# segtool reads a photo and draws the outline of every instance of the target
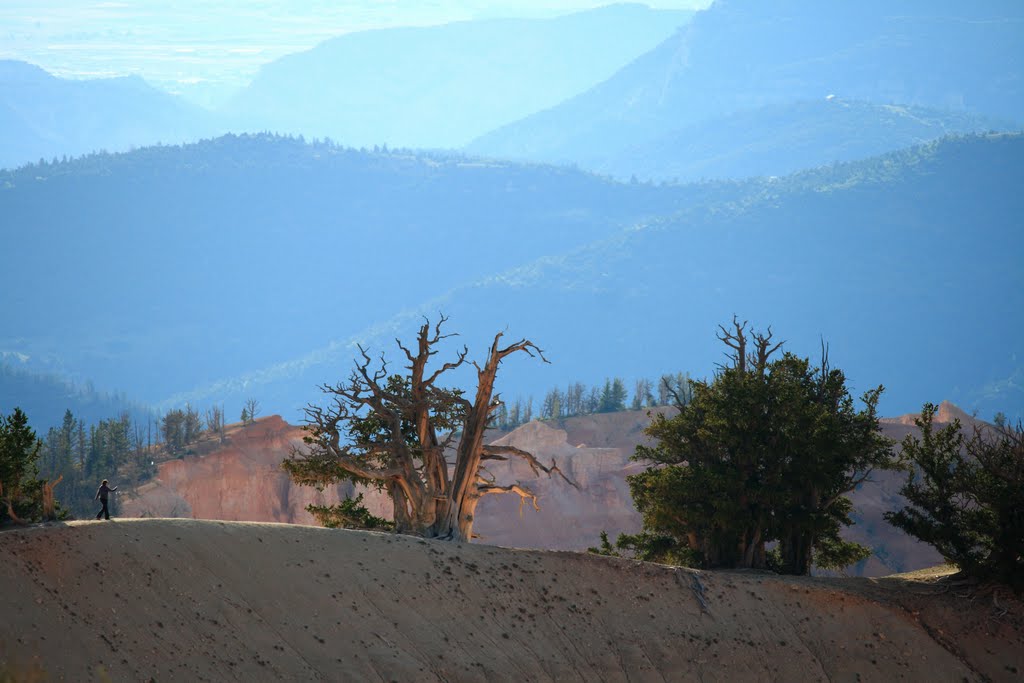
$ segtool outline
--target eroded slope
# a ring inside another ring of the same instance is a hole
[[[664,680],[983,680],[983,676],[1009,680],[1024,666],[1019,604],[1001,597],[1001,616],[988,605],[957,598],[952,594],[918,596],[897,585],[854,580],[784,579],[755,574],[694,572],[579,554],[513,550],[480,545],[459,545],[381,534],[271,524],[170,520],[120,520],[17,529],[0,533],[0,661],[26,671],[35,658],[52,680],[139,680]],[[970,620],[970,643],[957,651],[958,627]],[[942,644],[928,631],[938,628],[946,635]],[[939,628],[927,622],[941,611]]]

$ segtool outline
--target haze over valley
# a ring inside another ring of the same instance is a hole
[[[265,677],[410,680],[679,680],[920,679],[926,668],[958,680],[1015,680],[1024,666],[1024,539],[1019,518],[1024,366],[1024,4],[1014,1],[673,0],[616,4],[482,1],[291,3],[274,0],[101,3],[14,0],[0,10],[0,547],[14,558],[0,574],[27,591],[0,591],[0,681],[31,679],[36,655],[45,673],[71,680],[250,680]],[[93,567],[102,604],[116,604],[125,620],[100,643],[73,644],[105,614],[79,576]],[[298,641],[279,605],[293,603],[310,631]],[[516,665],[497,644],[532,649],[536,661]],[[100,504],[124,530],[88,521]],[[487,625],[471,638],[458,625],[467,614]],[[874,582],[829,578],[923,572]],[[194,611],[203,635],[178,637]],[[96,488],[105,479],[121,486],[108,502]],[[131,537],[138,547],[122,557],[110,549]],[[470,542],[534,549],[470,549]],[[961,501],[918,518],[935,501]],[[195,646],[186,666],[171,651]],[[754,626],[766,604],[775,622]]]
[[[507,327],[537,336],[558,360],[554,367],[509,374],[507,390],[525,395],[578,378],[596,382],[607,375],[650,376],[681,369],[704,375],[714,366],[714,326],[736,313],[781,330],[808,354],[823,337],[849,362],[862,389],[884,382],[891,414],[914,410],[924,397],[953,399],[970,410],[1020,415],[1024,407],[1017,321],[993,314],[1020,303],[1015,186],[1020,180],[1020,142],[990,131],[1017,129],[1022,108],[1017,52],[1008,47],[1020,34],[1022,16],[1015,3],[915,4],[898,17],[871,3],[842,10],[849,29],[831,36],[837,17],[812,4],[732,1],[696,13],[620,4],[555,18],[489,19],[420,28],[349,33],[263,67],[227,107],[272,134],[247,135],[224,111],[210,112],[133,78],[65,82],[29,65],[6,63],[0,93],[10,125],[0,128],[6,161],[0,203],[10,240],[2,276],[8,292],[30,276],[38,284],[20,294],[0,341],[8,366],[61,377],[163,408],[182,402],[239,402],[255,391],[273,411],[296,417],[321,383],[342,370],[354,343],[386,340],[416,315],[448,311],[468,339]],[[25,161],[128,148],[161,140],[166,146],[24,166]],[[976,320],[936,336],[934,315],[976,316]],[[416,152],[415,147],[456,147],[474,137],[473,128],[497,127],[464,150]],[[671,260],[634,245],[672,236]],[[566,161],[610,175],[614,181],[532,161]],[[544,151],[524,137],[527,131],[559,143],[561,152]],[[45,276],[22,254],[47,253]],[[466,304],[484,290],[504,306]],[[235,133],[184,146],[166,145],[235,129]],[[618,35],[612,51],[595,36]],[[591,256],[611,247],[616,259]],[[743,47],[723,57],[725,44]]]

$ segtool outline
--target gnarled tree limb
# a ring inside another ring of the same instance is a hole
[[[54,489],[64,478],[62,473],[54,482],[43,482],[42,504],[43,508],[43,516],[44,520],[49,521],[56,519]]]
[[[8,515],[12,521],[18,524],[29,524],[26,520],[21,519],[15,512],[13,508],[13,502],[11,497],[3,499],[6,505]],[[1,482],[0,485],[0,497],[3,497],[3,487]]]
[[[528,498],[530,500],[535,510],[540,511],[537,495],[517,482],[517,484],[503,485],[478,484],[476,493],[478,497],[490,494],[497,494],[514,493],[520,496],[519,513],[522,517],[523,505]]]
[[[553,458],[550,466],[545,466],[531,453],[509,445],[484,445],[481,460],[507,460],[507,456],[517,457],[527,462],[533,472],[537,477],[542,472],[550,476],[557,474],[566,482],[575,488],[579,489],[578,484],[567,477],[561,470]]]

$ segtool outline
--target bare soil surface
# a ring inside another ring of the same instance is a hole
[[[26,679],[81,681],[506,681],[1020,681],[1024,673],[1024,607],[1006,591],[960,584],[940,572],[875,579],[788,578],[745,572],[701,572],[568,552],[515,550],[478,544],[462,545],[384,534],[276,524],[164,519],[119,519],[18,528],[0,532],[0,668]]]

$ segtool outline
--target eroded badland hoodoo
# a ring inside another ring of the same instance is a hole
[[[49,680],[92,681],[350,680],[447,681],[541,680],[868,681],[961,681],[1014,680],[1024,668],[1023,608],[1006,593],[943,587],[929,579],[815,579],[736,572],[701,572],[574,553],[517,550],[440,542],[387,534],[275,524],[156,519],[122,520],[18,528],[0,533],[0,612],[3,616],[0,662],[29,676],[42,670]]]

